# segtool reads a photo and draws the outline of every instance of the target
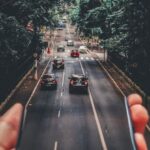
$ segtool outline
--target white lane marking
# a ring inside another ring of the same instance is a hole
[[[55,150],[57,150],[58,144],[57,140],[56,142],[55,140],[54,149]]]
[[[86,57],[86,60],[90,59],[88,58],[90,57]]]
[[[63,96],[63,92],[61,92],[60,96],[62,97]]]
[[[67,25],[67,30],[69,38],[70,38],[70,29],[68,23]]]
[[[85,75],[85,70],[84,72],[83,66],[81,62],[82,61],[79,61],[81,68],[83,74]]]
[[[50,60],[49,60],[45,68],[38,81],[34,89],[31,94],[31,95],[28,100],[25,106],[26,107],[27,107],[31,100],[39,84],[42,77],[46,71],[47,67],[48,69],[49,63],[52,61]]]
[[[92,108],[93,112],[97,127],[100,139],[100,141],[102,144],[103,150],[107,150],[108,149],[106,144],[102,130],[102,128],[100,122],[98,118],[98,114],[97,114],[95,106],[94,101],[92,97],[92,95],[90,90],[88,87],[88,90],[90,101]],[[81,60],[80,63],[81,69],[83,74],[85,74],[85,72],[82,65]]]
[[[51,62],[50,69],[49,68],[48,73],[51,73],[52,71],[52,64]]]
[[[146,125],[147,130],[150,132],[150,126]]]
[[[79,58],[82,60],[83,60],[83,57]]]
[[[64,82],[65,72],[63,70],[62,82],[62,86],[63,88]]]
[[[91,93],[90,89],[88,87],[89,96],[91,104],[95,119],[98,131],[100,139],[100,141],[102,144],[103,150],[107,150],[108,149],[106,144],[102,130],[101,123],[100,125],[100,120],[98,118],[98,114],[97,114],[93,99]]]
[[[60,118],[61,109],[60,111],[59,109],[58,114],[58,118]]]

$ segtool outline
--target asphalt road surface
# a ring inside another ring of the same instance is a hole
[[[53,71],[50,63],[46,71],[55,73],[57,77],[58,83],[57,90],[41,90],[39,84],[28,106],[27,110],[27,114],[24,126],[19,149],[22,150],[108,150],[132,150],[132,146],[130,138],[129,131],[124,103],[123,98],[119,93],[114,87],[95,59],[88,53],[84,54],[81,54],[80,58],[70,58],[70,50],[75,47],[66,47],[65,52],[61,53],[56,53],[56,47],[61,43],[66,45],[65,37],[66,33],[70,38],[75,39],[75,34],[72,34],[73,30],[70,31],[70,27],[67,26],[67,29],[59,30],[56,35],[55,48],[53,53],[54,57],[58,55],[64,57],[65,61],[65,70],[57,70]],[[84,73],[88,76],[89,80],[89,94],[77,94],[79,93],[70,94],[68,86],[69,85],[69,81],[68,77],[73,73],[77,73],[81,74]],[[82,44],[82,41],[75,41],[75,44]]]

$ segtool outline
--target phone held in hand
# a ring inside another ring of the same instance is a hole
[[[124,97],[124,101],[127,115],[128,124],[130,136],[131,141],[133,149],[133,150],[137,150],[137,147],[135,142],[134,131],[131,118],[131,113],[130,113],[128,101],[126,97]]]
[[[27,113],[27,109],[26,106],[22,112],[22,116],[20,117],[22,117],[20,123],[19,133],[16,147],[16,150],[20,150],[19,147],[20,147],[22,135],[25,123]]]

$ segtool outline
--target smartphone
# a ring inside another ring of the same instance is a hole
[[[23,131],[25,123],[27,112],[27,108],[25,107],[22,112],[22,114],[20,122],[19,133],[16,147],[16,150],[19,150],[20,145]]]
[[[127,97],[124,97],[125,106],[126,110],[128,123],[130,136],[131,141],[133,149],[133,150],[137,150],[137,147],[135,142],[134,131],[131,118],[131,115],[128,102]]]

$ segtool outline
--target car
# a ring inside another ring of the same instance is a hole
[[[56,76],[53,74],[44,74],[41,79],[41,89],[57,89],[57,83]]]
[[[74,42],[72,40],[68,40],[67,42],[67,46],[74,46]]]
[[[64,69],[64,59],[60,57],[56,57],[58,58],[53,59],[52,65],[53,63],[53,69]]]
[[[67,21],[67,16],[63,16],[62,19],[62,20],[65,24]]]
[[[80,54],[78,50],[72,50],[70,56],[73,57],[79,57]]]
[[[64,30],[62,29],[66,28],[66,24],[62,21],[61,21],[56,25],[56,29],[60,30]]]
[[[57,48],[57,52],[64,52],[65,50],[65,46],[63,45],[59,45]]]
[[[87,53],[88,49],[85,45],[81,45],[83,46],[80,46],[78,50],[80,51],[78,52],[85,54],[83,53]]]
[[[69,86],[69,92],[71,93],[75,92],[79,92],[86,93],[87,95],[88,91],[88,77],[82,74],[73,74],[68,78],[70,79]]]
[[[65,41],[68,41],[69,40],[69,36],[65,36]]]

